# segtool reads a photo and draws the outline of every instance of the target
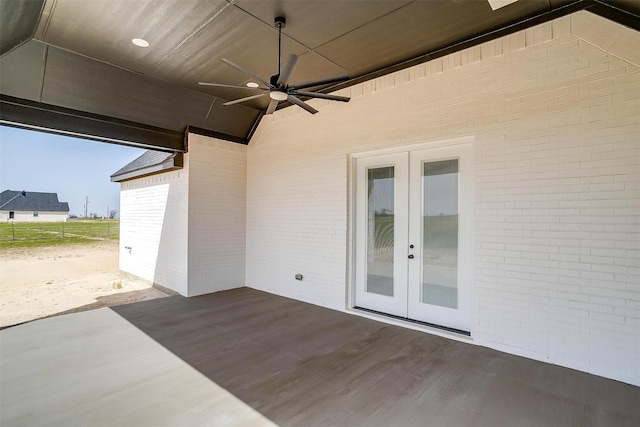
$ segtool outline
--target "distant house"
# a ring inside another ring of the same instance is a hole
[[[0,195],[0,220],[5,221],[34,222],[62,222],[67,220],[69,212],[69,206],[67,202],[60,202],[56,193],[50,193],[21,191],[5,190]]]

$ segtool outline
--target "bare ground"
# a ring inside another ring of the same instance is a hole
[[[168,296],[144,281],[122,276],[118,267],[118,242],[110,241],[102,241],[97,243],[37,248],[22,248],[0,251],[0,327],[12,325],[44,317],[158,298]]]

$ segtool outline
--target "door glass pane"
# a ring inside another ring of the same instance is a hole
[[[394,167],[368,168],[367,234],[367,263],[366,292],[389,296],[393,296],[394,229]]]
[[[423,226],[423,260],[421,298],[421,302],[456,309],[458,305],[457,277],[458,261],[458,185],[459,179],[458,160],[450,160],[424,163],[422,176],[423,204],[422,218]]]

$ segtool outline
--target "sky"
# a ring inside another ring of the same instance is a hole
[[[0,126],[0,191],[9,190],[57,193],[59,201],[69,203],[70,213],[79,216],[84,216],[85,197],[89,197],[88,214],[95,213],[99,216],[106,216],[109,209],[119,211],[119,183],[110,182],[110,175],[143,153],[143,149],[107,143],[4,126]]]

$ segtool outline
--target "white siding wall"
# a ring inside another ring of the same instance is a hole
[[[188,155],[185,155],[184,169],[132,180],[121,183],[120,204],[120,266],[121,270],[187,296],[187,260],[188,181],[189,177]]]
[[[33,211],[14,211],[14,216],[13,221],[20,222],[63,222],[67,221],[68,217],[68,212],[43,211],[38,211],[38,215],[37,217],[33,215]],[[3,222],[11,221],[9,218],[9,211],[0,211],[0,221]]]
[[[246,146],[197,135],[189,134],[189,224],[188,239],[189,264],[188,273],[189,279],[188,296],[197,295],[244,286],[245,282],[245,257],[246,237],[245,233],[246,211]]]
[[[338,92],[353,98],[349,104],[311,101],[321,112],[313,116],[297,108],[286,108],[263,120],[247,152],[247,284],[251,287],[337,309],[345,309],[348,278],[348,154],[356,152],[470,135],[475,135],[475,251],[474,326],[472,332],[475,343],[640,385],[640,68],[572,35],[572,19],[577,28],[589,12],[582,12]],[[581,31],[609,25],[599,17]],[[625,33],[637,47],[640,40],[637,32]],[[306,276],[304,282],[293,280],[298,271]]]

